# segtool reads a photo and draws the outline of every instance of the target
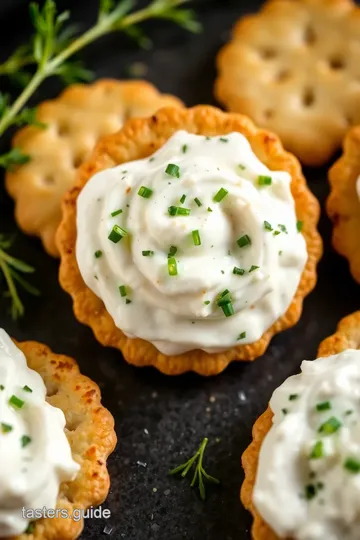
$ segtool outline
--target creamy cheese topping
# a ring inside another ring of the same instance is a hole
[[[62,411],[45,402],[46,388],[40,375],[27,367],[25,356],[15,345],[4,330],[0,329],[0,506],[0,537],[4,537],[20,535],[27,529],[29,522],[24,516],[27,510],[43,509],[44,505],[48,509],[55,509],[60,483],[74,478],[80,466],[73,461],[69,444],[64,432],[65,418]]]
[[[295,540],[359,540],[360,533],[360,350],[348,350],[337,355],[301,363],[302,374],[288,378],[274,393],[269,405],[274,413],[273,425],[262,444],[253,498],[255,506],[261,515],[280,538],[291,538]]]
[[[271,171],[257,159],[246,138],[238,133],[210,138],[178,131],[152,157],[124,164],[98,173],[85,186],[78,197],[77,214],[77,259],[81,274],[88,287],[102,300],[118,328],[130,337],[138,337],[153,343],[163,354],[179,354],[196,348],[213,352],[256,341],[289,307],[298,286],[307,257],[305,240],[298,230],[293,197],[290,188],[289,173]],[[119,225],[122,229],[113,232],[114,225]]]

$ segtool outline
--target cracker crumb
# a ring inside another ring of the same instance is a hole
[[[164,495],[167,496],[169,495],[171,491],[169,490],[171,489],[168,489],[164,491]]]
[[[148,432],[147,428],[144,428],[144,433],[147,435],[149,435],[149,430]]]
[[[145,462],[137,461],[137,465],[142,467],[145,468],[147,467],[147,463]]]
[[[210,396],[209,400],[211,403],[215,403],[216,401],[216,397],[212,395],[213,396]]]
[[[239,400],[243,402],[244,402],[248,399],[247,398],[244,392],[239,392],[238,395]]]

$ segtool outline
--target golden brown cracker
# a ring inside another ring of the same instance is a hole
[[[101,504],[107,496],[110,485],[110,481],[107,469],[107,458],[116,446],[116,435],[114,429],[114,420],[110,412],[101,405],[101,397],[99,388],[94,382],[80,373],[77,363],[69,357],[52,353],[48,347],[39,343],[29,342],[15,343],[25,355],[29,367],[39,373],[44,381],[47,391],[47,401],[52,405],[62,410],[66,419],[65,432],[71,447],[73,458],[81,467],[74,481],[61,483],[56,508],[67,510],[71,516],[74,510],[84,509]],[[34,531],[7,540],[75,540],[80,535],[84,525],[83,520],[77,521],[60,518],[34,520]]]
[[[42,103],[38,108],[37,119],[47,125],[46,129],[30,126],[21,129],[13,138],[13,145],[31,157],[31,161],[6,175],[6,186],[8,193],[15,199],[15,214],[18,225],[28,234],[40,236],[48,254],[55,256],[59,256],[55,241],[55,233],[61,218],[61,197],[74,183],[77,169],[90,155],[99,137],[117,131],[128,118],[149,115],[165,105],[182,106],[181,101],[172,96],[159,93],[153,85],[144,81],[130,81],[100,80],[91,85],[77,84],[69,87],[56,99]]]
[[[218,77],[215,86],[215,93],[219,101],[231,111],[247,114],[259,125],[276,132],[287,149],[295,154],[304,164],[317,166],[326,163],[338,148],[349,126],[360,123],[360,65],[358,60],[360,53],[360,10],[352,0],[268,0],[258,13],[242,17],[235,26],[231,40],[220,52],[217,59]]]
[[[360,125],[351,129],[346,136],[344,142],[342,155],[329,171],[329,180],[331,188],[331,192],[326,205],[328,214],[333,223],[333,229],[332,240],[334,248],[342,255],[348,259],[351,272],[355,280],[360,283],[360,200],[356,188],[357,179],[360,175]]]
[[[118,133],[102,138],[97,145],[90,160],[80,168],[75,187],[64,196],[62,209],[63,218],[57,234],[58,247],[61,255],[60,273],[59,277],[62,287],[72,296],[75,315],[78,320],[91,327],[98,341],[106,346],[111,346],[121,350],[126,361],[137,366],[153,365],[165,374],[176,375],[191,370],[203,375],[213,375],[221,372],[233,360],[251,361],[264,353],[273,335],[294,325],[301,315],[303,299],[313,288],[316,282],[316,265],[322,253],[322,242],[316,228],[319,216],[319,203],[308,189],[299,164],[295,157],[284,150],[279,139],[275,135],[259,129],[245,116],[224,113],[210,106],[199,106],[190,109],[164,108],[150,118],[129,120]],[[151,344],[143,340],[127,338],[115,325],[101,300],[85,285],[78,268],[75,251],[76,237],[76,203],[78,194],[89,179],[98,171],[130,161],[147,157],[158,149],[178,130],[209,136],[224,135],[235,131],[243,134],[249,141],[253,150],[260,160],[271,169],[288,171],[292,178],[291,189],[295,200],[297,217],[304,222],[303,233],[307,243],[308,259],[297,291],[288,311],[269,328],[259,340],[252,344],[235,347],[223,353],[209,354],[198,349],[182,355],[167,356],[161,353]]]
[[[261,517],[254,506],[252,500],[253,491],[255,483],[260,450],[265,437],[272,425],[272,420],[273,414],[269,406],[266,411],[258,418],[254,425],[252,434],[253,438],[252,442],[242,455],[242,464],[245,475],[245,479],[242,485],[240,496],[242,502],[245,507],[252,515],[254,519],[252,529],[252,538],[255,540],[280,540],[280,538],[273,532],[269,526]],[[336,332],[321,343],[318,350],[317,357],[325,357],[336,354],[348,349],[360,349],[360,310],[346,317],[339,322]]]

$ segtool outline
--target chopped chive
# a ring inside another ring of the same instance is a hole
[[[316,405],[316,410],[319,411],[324,411],[329,410],[333,407],[331,407],[331,403],[328,401],[324,401],[326,402],[321,402]]]
[[[201,207],[202,205],[201,201],[196,197],[195,199],[194,197],[194,200],[198,207]]]
[[[168,164],[168,165],[166,168],[165,173],[169,175],[170,176],[177,178],[180,178],[180,169],[178,165],[172,164]]]
[[[208,299],[207,301],[204,301],[205,306],[206,305],[209,305],[211,303]]]
[[[118,225],[114,225],[114,226],[108,237],[108,239],[115,243],[117,243],[124,237],[128,235],[128,232],[124,229]]]
[[[35,530],[35,523],[32,522],[31,524],[30,522],[25,532],[25,534],[32,534]]]
[[[11,432],[13,429],[13,427],[9,424],[5,423],[1,423],[1,430],[3,434]]]
[[[309,484],[305,486],[305,496],[307,500],[311,500],[315,497],[317,493],[317,489],[315,485],[311,484]]]
[[[188,147],[185,143],[182,147],[182,152],[185,153],[187,152]]]
[[[267,231],[271,231],[269,232],[273,231],[273,229],[271,225],[268,221],[264,221],[264,229]]]
[[[174,216],[186,216],[190,215],[191,210],[186,208],[173,206],[168,207],[168,211],[169,215]]]
[[[153,162],[155,159],[156,158],[152,156],[149,160],[149,162]]]
[[[5,386],[1,384],[0,385],[0,391],[3,391],[5,388]]]
[[[16,408],[20,409],[24,406],[25,402],[16,396],[14,395],[12,395],[9,400],[9,404],[14,406]]]
[[[311,451],[310,456],[311,459],[319,459],[323,457],[324,453],[324,448],[323,441],[320,440],[315,443]]]
[[[235,314],[233,306],[231,302],[229,302],[221,306],[222,309],[225,316],[225,317],[229,317]]]
[[[286,226],[283,224],[278,224],[278,227],[281,231],[282,232],[286,234],[288,234],[288,232]]]
[[[237,340],[241,340],[246,338],[246,332],[242,332],[238,337]]]
[[[210,208],[212,207],[208,207],[207,210],[208,212],[212,212],[214,211]]]
[[[186,199],[186,195],[184,193],[180,199],[180,203],[183,204],[184,203]]]
[[[243,275],[245,274],[245,270],[238,267],[234,267],[233,270],[233,274],[238,275]]]
[[[258,185],[261,186],[268,186],[272,184],[272,178],[269,176],[263,175],[259,175],[258,178]]]
[[[284,415],[288,414],[288,409],[287,408],[283,408],[282,411]]]
[[[100,250],[97,250],[94,255],[95,255],[95,258],[100,258],[103,254],[104,253]]]
[[[146,251],[142,251],[142,255],[146,257],[147,256],[152,256],[154,255],[154,251],[150,250],[144,250]]]
[[[94,277],[97,281],[98,279],[98,277],[95,273]]]
[[[289,397],[289,401],[293,401],[297,399],[298,399],[299,395],[300,394],[290,394]]]
[[[240,164],[238,166],[240,170],[245,170],[246,168],[244,165]]]
[[[345,416],[349,416],[349,415],[353,414],[354,411],[352,410],[349,410],[345,411]]]
[[[227,289],[226,288],[223,292],[218,295],[218,298],[222,298],[230,294],[230,291]]]
[[[132,303],[131,302],[131,300],[127,298],[126,299],[125,303],[128,304]]]
[[[193,242],[195,246],[200,246],[201,244],[201,240],[200,235],[198,230],[193,230],[192,232],[192,236]]]
[[[127,295],[127,290],[125,285],[121,285],[120,287],[119,285],[119,290],[121,297],[126,297]]]
[[[168,272],[170,276],[175,276],[178,274],[177,267],[177,263],[175,258],[173,257],[169,257],[168,260]]]
[[[25,385],[24,387],[23,385],[23,390],[27,392],[32,393],[33,391],[29,386]]]
[[[231,303],[231,295],[229,291],[227,290],[222,293],[222,294],[218,296],[217,300],[217,304],[220,308],[221,307],[227,304]]]
[[[275,230],[273,234],[275,236],[279,235],[282,233],[280,232],[281,231]]]
[[[283,252],[281,249],[278,253],[279,255],[280,256],[281,256]]]
[[[111,213],[111,217],[115,217],[123,212],[121,211],[123,210],[119,209]]]
[[[227,138],[221,137],[218,139],[222,142],[226,143],[230,140]]]
[[[253,264],[249,270],[249,274],[250,273],[260,268],[259,266],[254,265]]]
[[[298,220],[297,223],[297,231],[300,233],[302,231],[304,223],[303,222],[303,221]]]
[[[177,250],[178,250],[176,246],[170,246],[168,256],[168,258],[174,257],[177,252]]]
[[[31,438],[29,436],[25,435],[24,434],[21,438],[21,442],[22,448],[26,447],[31,441]]]
[[[144,198],[148,199],[152,196],[153,192],[153,190],[145,186],[142,186],[139,188],[138,195]]]
[[[335,433],[342,425],[340,421],[335,417],[331,417],[319,427],[318,432],[323,434],[328,435]]]
[[[218,192],[217,192],[213,198],[213,201],[219,203],[227,196],[228,192],[226,189],[222,188],[220,188]]]
[[[344,468],[350,472],[355,474],[360,472],[360,461],[354,458],[347,458],[344,464]]]
[[[246,245],[251,245],[251,240],[249,236],[247,235],[243,235],[245,236],[240,237],[237,241],[238,246],[241,248],[248,246]]]

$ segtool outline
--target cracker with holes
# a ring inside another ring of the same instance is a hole
[[[215,93],[219,101],[231,111],[247,114],[258,124],[274,131],[280,136],[286,148],[295,154],[304,164],[316,166],[326,163],[340,146],[343,137],[349,126],[358,124],[360,120],[360,10],[351,0],[268,0],[259,13],[241,18],[235,26],[231,42],[220,51],[217,61],[218,75],[215,87]]]
[[[4,330],[0,329],[0,421],[1,443],[0,498],[0,537],[9,540],[73,540],[79,537],[84,525],[84,513],[87,508],[101,504],[108,494],[110,482],[107,467],[107,458],[114,449],[116,442],[113,417],[101,404],[100,390],[94,382],[81,374],[75,361],[68,357],[52,353],[48,347],[36,342],[18,343],[10,339]]]
[[[68,88],[56,99],[42,103],[38,108],[38,120],[47,124],[47,129],[28,126],[20,130],[13,139],[13,147],[18,147],[32,159],[14,172],[8,172],[6,176],[6,189],[15,201],[15,214],[18,225],[28,234],[39,236],[47,252],[53,256],[59,256],[55,241],[55,233],[61,218],[60,202],[63,195],[74,183],[76,172],[82,162],[88,158],[99,137],[117,131],[128,118],[148,115],[165,105],[182,106],[181,101],[172,96],[160,93],[150,84],[144,81],[130,81],[100,80],[90,85],[74,85]]]
[[[316,284],[316,266],[322,252],[322,243],[317,230],[319,204],[308,188],[297,159],[284,150],[278,137],[255,126],[247,117],[223,112],[213,107],[199,106],[191,109],[167,107],[148,118],[129,120],[118,133],[106,136],[99,141],[89,161],[80,168],[75,186],[63,199],[63,218],[56,235],[61,257],[59,283],[73,297],[74,313],[79,321],[91,327],[100,344],[119,349],[128,362],[139,366],[153,365],[166,374],[175,375],[191,370],[203,375],[217,375],[232,361],[250,361],[262,355],[274,335],[296,324],[301,314],[303,300]]]
[[[358,485],[360,469],[358,428],[359,408],[360,348],[360,312],[356,312],[341,320],[335,333],[320,344],[316,360],[302,362],[300,374],[288,378],[274,393],[265,412],[258,418],[253,428],[253,440],[242,456],[245,478],[241,490],[241,501],[254,518],[251,534],[252,540],[297,540],[301,538],[338,539],[342,537],[355,540],[359,537],[359,506]]]
[[[360,283],[360,237],[359,233],[360,229],[360,127],[358,126],[351,129],[346,135],[343,146],[343,154],[332,167],[329,172],[329,179],[331,190],[327,203],[327,212],[333,223],[333,230],[332,239],[333,245],[336,251],[348,259],[351,272],[355,280]]]

